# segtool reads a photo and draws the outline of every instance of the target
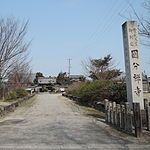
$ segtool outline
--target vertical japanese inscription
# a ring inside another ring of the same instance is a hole
[[[138,29],[137,22],[133,21],[126,21],[122,26],[123,34],[124,52],[125,61],[126,75],[127,93],[129,104],[130,102],[130,106],[132,106],[132,103],[135,102],[139,102],[140,104],[140,108],[143,109],[144,109],[143,98],[143,92],[142,79],[140,62],[139,58],[139,54],[138,37]]]

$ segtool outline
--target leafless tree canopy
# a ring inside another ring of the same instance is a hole
[[[143,14],[142,16],[138,14],[134,7],[129,3],[130,6],[134,13],[134,14],[136,17],[139,23],[139,32],[140,34],[144,39],[142,42],[143,45],[150,46],[150,16],[149,18],[150,14],[150,0],[145,0],[143,4],[143,7],[146,9],[147,13],[148,14]]]
[[[141,17],[143,18],[139,18],[140,23],[141,25],[140,32],[142,35],[147,37],[150,38],[150,17]],[[149,15],[150,13],[150,0],[146,0],[143,4],[144,7],[147,11]]]
[[[0,98],[5,96],[9,91],[19,87],[24,87],[28,85],[31,74],[30,63],[28,55],[29,54],[28,50],[30,43],[25,41],[25,37],[27,32],[28,21],[22,23],[17,20],[13,18],[9,18],[5,19],[6,18],[1,18],[0,21]],[[7,84],[3,81],[6,81],[7,79]]]
[[[139,23],[139,34],[143,37],[142,40],[142,44],[148,46],[150,46],[150,16],[149,18],[150,14],[150,0],[143,0],[144,2],[143,1],[142,5],[145,9],[147,12],[147,13],[140,15],[142,14],[137,13],[137,12],[134,6],[128,1],[128,3],[133,12],[134,16],[133,17],[135,16]]]
[[[7,78],[9,74],[10,74],[13,69],[17,61],[18,63],[18,58],[22,58],[23,54],[24,56],[27,51],[30,44],[25,42],[25,37],[27,29],[28,22],[21,24],[16,20],[13,18],[9,18],[5,19],[1,18],[0,21],[0,74],[2,78]]]

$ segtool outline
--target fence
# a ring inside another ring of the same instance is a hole
[[[139,103],[133,103],[133,108],[130,108],[129,103],[127,102],[123,104],[116,104],[116,102],[112,102],[107,100],[105,100],[105,119],[106,123],[107,123],[115,127],[119,130],[120,130],[129,134],[134,134],[136,137],[140,137],[142,134],[142,130],[147,129],[149,132],[150,130],[150,109],[149,102],[145,100],[145,108],[144,110],[140,110],[140,106]]]
[[[107,124],[111,125],[117,129],[124,132],[129,134],[134,135],[139,138],[142,134],[142,130],[145,130],[150,131],[150,103],[149,101],[145,99],[144,102],[145,109],[144,110],[140,110],[140,104],[138,103],[133,103],[133,108],[130,108],[129,103],[127,102],[120,104],[115,103],[117,102],[112,102],[106,99],[104,100],[104,104],[102,103],[95,103],[97,104],[92,106],[94,106],[94,108],[98,109],[99,106],[99,110],[103,111],[104,110],[105,112],[105,120]],[[81,98],[79,97],[66,94],[61,94],[64,96],[77,102],[80,101]],[[104,108],[103,107],[104,105]]]
[[[98,101],[93,101],[93,103],[88,103],[87,105],[90,107],[94,108],[103,112],[105,112],[105,108],[103,100],[102,102]],[[81,97],[75,96],[69,94],[63,93],[62,96],[66,97],[76,102],[81,104]],[[83,105],[83,104],[82,103],[82,105]]]

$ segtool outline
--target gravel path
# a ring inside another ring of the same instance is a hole
[[[36,96],[34,101],[27,106],[23,106],[19,108],[14,112],[10,114],[6,117],[0,121],[0,149],[29,149],[42,150],[46,149],[61,150],[59,149],[68,150],[84,150],[89,149],[93,150],[104,149],[150,149],[149,141],[139,140],[135,138],[120,133],[112,129],[100,120],[90,116],[86,115],[86,110],[82,107],[75,104],[71,101],[65,98],[58,94],[43,93]]]

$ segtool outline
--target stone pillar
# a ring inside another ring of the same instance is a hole
[[[132,103],[140,103],[140,109],[142,110],[144,109],[143,94],[142,76],[141,70],[140,57],[139,47],[138,30],[138,25],[136,21],[127,21],[122,25],[123,35],[124,50],[125,62],[126,76],[127,94],[127,98],[131,108],[132,108]]]

